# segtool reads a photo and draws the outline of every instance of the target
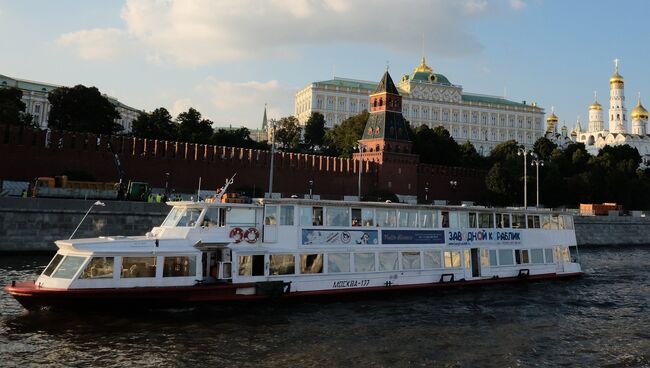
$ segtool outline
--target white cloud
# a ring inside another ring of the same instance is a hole
[[[373,44],[396,49],[413,51],[420,49],[422,36],[427,40],[427,50],[440,56],[454,57],[476,53],[481,49],[481,43],[470,33],[468,25],[479,17],[487,16],[496,5],[486,0],[432,0],[424,2],[419,0],[361,0],[357,1],[335,0],[237,0],[127,0],[120,14],[125,24],[124,29],[99,29],[75,32],[61,36],[60,43],[74,46],[79,55],[87,59],[94,59],[114,57],[120,47],[132,47],[134,41],[146,60],[156,63],[170,62],[185,66],[194,66],[225,61],[229,62],[252,58],[258,59],[264,57],[279,58],[296,55],[296,46],[340,43],[369,45]],[[524,4],[519,0],[512,0],[511,3]]]
[[[277,80],[272,80],[264,82],[250,81],[240,83],[220,80],[210,77],[195,89],[200,97],[206,100],[205,116],[210,116],[217,125],[233,124],[233,126],[243,125],[255,128],[261,125],[264,103],[268,104],[267,114],[269,118],[278,118],[292,114],[291,110],[293,91],[280,86]],[[250,108],[260,108],[252,112]]]
[[[169,112],[173,118],[176,118],[180,113],[187,112],[191,106],[199,111],[200,111],[198,105],[193,104],[191,99],[189,98],[182,98],[173,102],[172,106]]]
[[[132,46],[131,41],[125,31],[113,28],[95,29],[85,30],[63,34],[55,41],[58,45],[74,49],[80,58],[84,60],[114,60],[119,58],[130,52]]]
[[[525,0],[509,0],[510,6],[512,9],[516,10],[520,10],[526,7],[528,5],[523,1]]]

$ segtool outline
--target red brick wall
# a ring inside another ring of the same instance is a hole
[[[126,173],[126,179],[147,182],[154,187],[165,187],[165,172],[170,172],[170,187],[180,192],[191,192],[197,189],[198,177],[202,177],[202,189],[214,189],[222,185],[225,179],[237,173],[234,187],[254,187],[268,190],[270,159],[270,152],[257,150],[113,136],[99,136],[92,134],[67,132],[61,133],[51,132],[49,147],[46,147],[46,132],[0,125],[0,179],[26,181],[38,176],[51,176],[60,175],[68,170],[82,170],[90,173],[99,181],[118,181],[118,172],[107,143],[110,138]],[[469,170],[421,165],[411,162],[385,163],[366,162],[362,176],[362,191],[367,192],[371,186],[378,185],[399,194],[417,195],[424,200],[424,182],[434,183],[429,191],[437,190],[436,200],[452,195],[465,199],[478,199],[477,193],[482,192],[482,174]],[[358,160],[306,154],[277,152],[275,158],[274,192],[302,195],[309,192],[309,179],[314,180],[314,193],[326,198],[334,198],[346,195],[356,195],[358,190]],[[448,183],[451,178],[460,182],[454,194],[450,191]],[[390,178],[392,188],[386,188],[385,182]],[[402,171],[398,174],[397,165]]]

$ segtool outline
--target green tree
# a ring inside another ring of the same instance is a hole
[[[487,174],[485,180],[486,188],[488,191],[488,201],[492,204],[501,206],[510,204],[514,202],[515,198],[513,195],[513,185],[515,182],[513,173],[509,169],[504,167],[501,162],[496,162],[490,169]]]
[[[293,150],[297,149],[300,143],[300,139],[301,129],[298,120],[293,116],[288,116],[280,119],[276,124],[275,136],[275,140],[281,144],[282,148],[289,150]]]
[[[172,121],[174,120],[166,108],[161,107],[150,113],[143,112],[139,114],[132,124],[132,134],[137,137],[166,140],[178,140],[178,125]]]
[[[80,132],[88,132],[100,134],[114,134],[122,130],[122,126],[116,122],[120,115],[113,104],[104,96],[99,91],[96,87],[86,87],[81,84],[71,88],[65,87],[59,87],[50,92],[48,99],[52,106],[50,110],[48,125],[51,129],[75,131]]]
[[[324,140],[325,132],[325,120],[323,114],[317,112],[313,112],[310,117],[307,121],[304,128],[304,143],[308,149],[312,149],[316,146],[322,146]]]
[[[247,148],[268,149],[268,144],[265,142],[257,142],[250,138],[250,131],[247,127],[242,127],[237,129],[227,129],[221,128],[217,129],[210,140],[211,144],[222,146]]]
[[[444,127],[438,126],[432,129],[425,125],[421,125],[415,129],[414,136],[414,150],[420,157],[420,161],[424,163],[433,164],[453,166],[457,166],[460,161],[460,151],[459,146]]]
[[[37,124],[33,120],[32,116],[25,112],[26,105],[22,100],[22,92],[19,88],[12,87],[0,88],[0,124],[31,127],[37,127]]]
[[[326,131],[324,142],[324,153],[333,156],[348,157],[352,157],[352,154],[355,150],[355,146],[362,137],[369,115],[368,111],[364,110],[361,114],[353,116],[345,120],[339,125],[333,126],[335,127]]]
[[[189,108],[187,112],[180,113],[177,118],[177,121],[179,125],[179,137],[181,141],[193,143],[208,143],[213,135],[212,121],[206,119],[202,119],[201,113],[193,108]]]
[[[549,159],[551,154],[553,150],[557,148],[557,144],[553,143],[552,141],[545,137],[541,137],[534,143],[533,150],[538,156],[541,159],[545,160]]]
[[[464,167],[475,168],[482,168],[486,167],[488,163],[486,158],[482,156],[478,153],[473,145],[468,141],[459,146],[460,162],[460,166]]]

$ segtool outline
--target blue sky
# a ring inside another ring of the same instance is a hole
[[[548,111],[554,106],[556,114],[572,129],[578,115],[586,128],[587,107],[593,100],[593,90],[598,91],[598,101],[608,108],[609,83],[615,57],[621,59],[620,72],[625,78],[627,109],[633,109],[639,91],[650,106],[650,75],[647,68],[650,1],[454,0],[357,0],[125,0],[121,1],[41,0],[0,1],[0,46],[3,51],[0,73],[13,77],[65,85],[91,85],[131,106],[149,111],[163,106],[175,115],[192,105],[218,126],[260,127],[265,102],[269,104],[269,116],[275,118],[293,114],[293,94],[311,82],[335,76],[378,81],[388,60],[394,80],[411,71],[420,60],[423,42],[428,65],[468,92],[499,95],[518,101],[535,101]]]

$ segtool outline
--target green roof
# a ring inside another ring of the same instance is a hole
[[[321,84],[341,87],[345,88],[360,89],[375,90],[378,84],[377,82],[373,82],[350,79],[333,77],[334,79],[316,82],[314,84]]]
[[[500,97],[495,96],[491,96],[476,94],[462,94],[462,100],[468,102],[482,103],[503,105],[521,107],[536,107],[531,105],[518,102],[511,101]]]

